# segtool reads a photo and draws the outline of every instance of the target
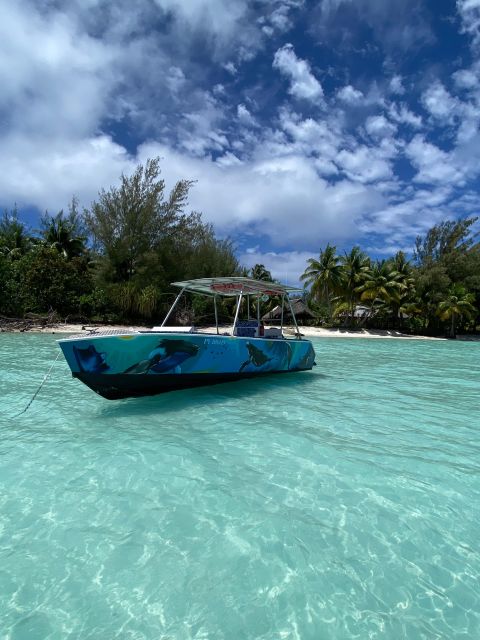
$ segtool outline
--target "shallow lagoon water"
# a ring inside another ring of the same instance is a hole
[[[52,376],[28,411],[16,419],[7,419],[25,407],[57,353],[54,335],[0,335],[0,637],[10,640],[80,639],[266,639],[480,638],[480,401],[480,343],[346,339],[314,339],[318,365],[313,372],[241,382],[148,398],[112,402],[102,399],[71,377],[64,359],[57,360]]]

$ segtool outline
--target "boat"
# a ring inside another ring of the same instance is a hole
[[[218,277],[187,280],[173,283],[180,291],[160,326],[143,330],[95,330],[87,335],[70,336],[57,341],[74,376],[102,397],[109,399],[143,396],[273,374],[298,372],[311,370],[315,363],[315,354],[312,344],[299,331],[289,294],[299,290],[294,287],[242,277]],[[167,324],[182,296],[192,293],[213,297],[216,327],[209,330]],[[260,302],[273,296],[281,301],[282,313],[280,327],[265,327],[260,316]],[[219,297],[236,298],[233,324],[227,327],[219,326],[217,304]],[[283,308],[289,308],[295,327],[290,337],[283,325]],[[256,317],[250,317],[252,302],[256,310]],[[242,312],[247,318],[241,319]]]

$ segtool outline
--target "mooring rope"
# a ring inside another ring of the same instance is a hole
[[[27,411],[33,402],[48,379],[52,370],[56,362],[62,353],[59,349],[59,351],[53,362],[44,377],[41,383],[36,391],[28,403],[23,410],[11,417],[10,419],[14,419],[18,417]]]

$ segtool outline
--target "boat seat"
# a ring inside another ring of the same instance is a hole
[[[244,320],[242,321],[238,321],[235,328],[234,335],[238,337],[258,337],[258,321],[254,320]]]
[[[264,333],[264,337],[272,339],[272,338],[277,339],[283,339],[284,337],[281,330],[279,328],[273,327],[269,327],[271,328],[265,328]]]

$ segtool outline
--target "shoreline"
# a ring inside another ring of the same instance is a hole
[[[371,330],[367,329],[353,330],[349,330],[338,328],[332,329],[299,325],[299,330],[305,337],[312,338],[355,338],[378,339],[423,340],[439,340],[444,341],[448,338],[405,334],[395,330]],[[45,327],[35,326],[25,330],[11,329],[13,330],[2,329],[2,333],[35,333],[88,335],[93,330],[123,330],[127,331],[146,330],[145,326],[111,325],[103,325],[67,324],[59,323]],[[294,331],[294,326],[284,326],[285,336],[293,335]],[[456,336],[460,340],[480,340],[480,336]],[[199,331],[211,332],[215,332],[215,327],[202,327]]]

